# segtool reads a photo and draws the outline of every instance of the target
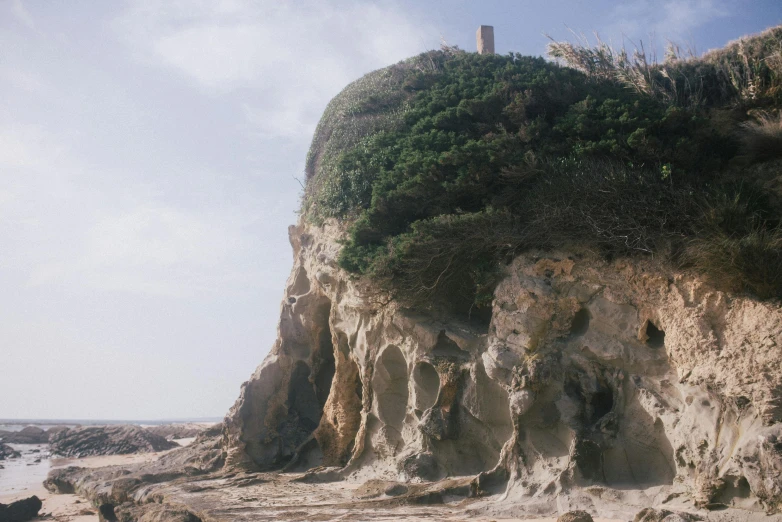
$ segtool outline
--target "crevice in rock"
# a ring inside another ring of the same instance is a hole
[[[355,384],[355,392],[358,398],[359,405],[363,405],[363,383],[359,377],[356,381]]]
[[[595,423],[609,413],[613,408],[614,403],[613,392],[609,387],[600,387],[591,397],[590,405],[591,407],[591,415],[590,422]]]
[[[347,336],[342,332],[338,332],[337,334],[338,348],[343,357],[349,357],[350,351],[350,345]]]
[[[437,400],[434,406],[425,412],[418,426],[419,431],[428,436],[433,441],[455,440],[460,437],[459,412],[459,402],[461,398],[463,389],[464,374],[457,363],[452,361],[438,364],[440,383],[440,387]]]
[[[314,387],[310,380],[310,368],[304,361],[297,361],[294,366],[288,385],[287,402],[288,409],[286,417],[278,428],[280,451],[277,460],[278,467],[287,464],[296,454],[300,450],[300,446],[307,440],[318,425],[322,412]]]
[[[662,330],[657,328],[651,321],[647,321],[645,328],[646,344],[650,347],[655,349],[664,347],[665,339],[665,332]]]
[[[319,339],[318,347],[312,357],[313,369],[313,374],[312,381],[314,385],[320,407],[323,408],[329,396],[336,369],[335,364],[334,348],[330,329],[327,322],[326,327],[321,329]],[[330,304],[325,315],[328,319],[330,308]]]
[[[591,376],[575,370],[571,370],[565,379],[564,388],[565,393],[581,407],[581,416],[585,428],[596,424],[614,408],[614,391],[601,374],[597,372]]]
[[[336,372],[331,389],[331,393],[325,406],[321,422],[314,434],[323,457],[322,464],[326,466],[344,466],[349,460],[355,446],[355,440],[361,424],[362,398],[360,370],[355,360],[340,357],[337,363]]]
[[[587,308],[581,308],[574,316],[571,325],[570,335],[574,337],[584,335],[588,331],[591,318],[591,314]]]
[[[115,505],[108,503],[100,505],[99,510],[99,520],[102,522],[115,522],[118,520],[115,513]]]
[[[311,318],[316,331],[316,344],[312,350],[309,362],[302,360],[296,361],[293,365],[288,383],[285,404],[288,413],[282,416],[277,428],[277,440],[278,450],[271,467],[279,468],[291,464],[301,466],[305,463],[317,463],[323,460],[319,445],[307,443],[321,422],[324,407],[330,394],[335,373],[334,349],[329,322],[331,305],[329,301],[316,308]]]
[[[450,339],[446,334],[445,330],[440,330],[436,344],[431,353],[436,357],[448,357],[460,359],[469,359],[470,354],[459,347],[457,343]]]
[[[493,310],[492,306],[485,306],[481,307],[473,307],[469,312],[469,325],[482,333],[487,333],[491,323],[493,315]]]

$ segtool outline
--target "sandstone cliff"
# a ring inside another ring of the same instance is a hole
[[[341,229],[330,222],[322,227],[303,225],[289,228],[295,262],[282,304],[279,337],[269,356],[245,385],[224,426],[228,466],[259,470],[335,467],[344,477],[434,481],[455,476],[475,476],[474,488],[501,494],[507,505],[517,505],[548,514],[569,506],[614,512],[621,505],[650,506],[675,500],[699,507],[731,506],[774,512],[782,507],[782,370],[782,311],[778,305],[717,292],[690,276],[664,273],[650,262],[603,262],[585,253],[564,252],[530,253],[514,260],[496,291],[489,325],[412,314],[391,303],[378,303],[376,297],[335,266]]]

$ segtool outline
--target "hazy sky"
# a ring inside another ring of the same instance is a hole
[[[704,50],[782,22],[782,3],[778,0],[592,0],[504,1],[210,0],[108,1],[0,0],[0,418],[107,418],[142,419],[222,416],[273,343],[284,283],[292,262],[286,227],[295,221],[305,156],[314,127],[328,100],[350,81],[371,70],[446,43],[474,51],[474,33],[479,24],[494,24],[498,51],[543,54],[547,41],[543,33],[566,39],[568,30],[599,31],[606,39],[673,38]]]

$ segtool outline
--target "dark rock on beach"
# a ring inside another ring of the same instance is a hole
[[[48,442],[48,436],[47,432],[40,428],[33,426],[28,426],[17,432],[0,432],[0,436],[3,442],[19,444],[42,444]]]
[[[179,447],[176,443],[167,440],[163,437],[150,432],[138,426],[124,425],[115,426],[95,426],[67,429],[56,433],[50,441],[51,453],[67,457],[82,457],[91,456],[156,452]]]
[[[18,458],[22,455],[10,446],[0,441],[0,460]]]
[[[17,501],[10,504],[0,504],[0,522],[24,522],[29,521],[37,517],[38,513],[42,506],[41,500],[37,496],[33,496],[26,499]]]

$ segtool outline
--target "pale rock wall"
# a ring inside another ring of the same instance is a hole
[[[501,493],[505,504],[543,513],[576,508],[611,510],[613,505],[653,505],[684,498],[700,507],[724,504],[747,509],[779,511],[782,503],[782,311],[778,305],[717,292],[692,276],[666,273],[647,260],[604,262],[592,256],[563,252],[529,253],[517,258],[496,290],[491,323],[480,328],[452,318],[417,315],[400,309],[337,268],[341,227],[331,221],[320,227],[303,224],[289,228],[295,262],[282,304],[278,339],[268,357],[245,385],[224,426],[227,465],[249,469],[311,469],[327,465],[344,477],[437,480],[447,476],[474,475],[474,491]]]

